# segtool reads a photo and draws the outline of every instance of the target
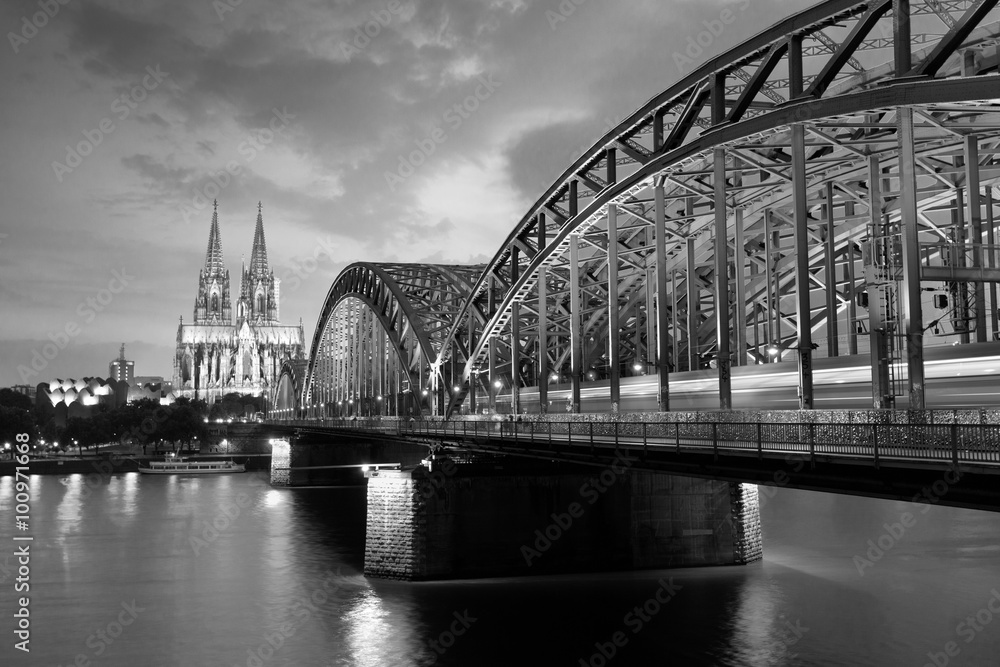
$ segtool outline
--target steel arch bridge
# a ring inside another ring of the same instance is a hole
[[[501,392],[512,410],[546,411],[554,394],[565,398],[567,411],[580,411],[582,393],[599,386],[610,412],[622,408],[622,389],[643,375],[660,411],[670,410],[671,382],[687,373],[710,378],[721,409],[732,408],[733,372],[751,374],[781,360],[797,372],[799,408],[813,408],[814,370],[825,358],[852,357],[871,365],[871,406],[925,408],[924,349],[999,339],[996,281],[1000,281],[1000,246],[996,245],[996,201],[1000,196],[1000,91],[997,1],[829,0],[790,17],[708,62],[647,102],[589,148],[534,202],[486,265],[471,267],[357,263],[340,274],[324,301],[298,403],[301,414],[450,414],[494,405]]]

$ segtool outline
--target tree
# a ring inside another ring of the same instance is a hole
[[[173,442],[189,443],[196,438],[204,441],[207,437],[208,433],[203,414],[192,404],[175,404],[170,409],[160,429],[162,439]]]
[[[17,408],[0,406],[0,449],[7,443],[10,443],[12,452],[17,442],[17,434],[27,433],[29,437],[29,442],[33,444],[37,442],[38,438],[36,427],[29,410]]]
[[[64,439],[67,448],[75,444],[78,448],[79,453],[82,457],[83,449],[99,442],[100,434],[94,429],[90,419],[74,417],[67,420],[66,426],[60,437]]]
[[[33,408],[32,400],[27,396],[21,393],[8,388],[2,388],[0,391],[0,407],[5,407],[14,408],[29,411]]]
[[[248,412],[254,413],[263,411],[263,397],[257,397],[233,392],[226,394],[212,405],[208,418],[212,421],[219,419],[225,420],[243,418]]]

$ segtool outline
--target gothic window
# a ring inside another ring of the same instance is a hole
[[[264,311],[264,300],[263,295],[259,294],[258,295],[257,301],[258,303],[257,307],[258,313],[263,313]]]
[[[212,303],[211,312],[218,313],[219,308],[218,301],[218,295],[213,293],[212,298]]]

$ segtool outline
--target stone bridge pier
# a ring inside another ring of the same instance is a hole
[[[403,470],[369,470],[365,572],[366,576],[411,580],[423,580],[716,565],[746,564],[762,558],[762,548],[757,486],[631,470],[623,457],[606,469],[542,462],[523,462],[507,459],[472,462],[434,456],[426,464]]]

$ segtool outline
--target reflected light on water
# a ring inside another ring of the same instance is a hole
[[[79,530],[80,525],[82,505],[81,500],[82,492],[85,486],[85,477],[81,474],[72,474],[63,482],[66,489],[62,499],[57,508],[58,536],[63,537]]]
[[[283,500],[283,493],[279,490],[271,489],[264,495],[264,504],[268,507],[272,507],[280,504]]]
[[[730,625],[733,662],[726,664],[743,665],[780,665],[789,664],[791,649],[785,629],[785,618],[781,612],[786,606],[781,599],[781,595],[771,583],[770,579],[748,578],[743,580],[738,588],[738,597],[731,618],[735,620]]]
[[[71,550],[67,541],[67,537],[80,531],[82,506],[82,492],[85,487],[85,476],[81,474],[74,474],[61,481],[65,487],[65,492],[56,509],[56,527],[54,541],[58,548],[62,558],[62,562],[67,581],[70,577],[71,565]]]
[[[383,607],[382,601],[375,591],[368,589],[355,598],[341,618],[347,627],[350,652],[355,665],[359,667],[378,667],[384,663],[382,659],[389,645],[400,630],[392,628],[385,620],[388,614]]]

